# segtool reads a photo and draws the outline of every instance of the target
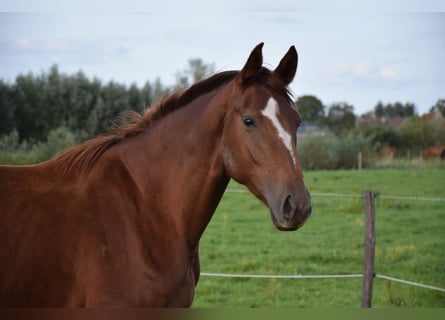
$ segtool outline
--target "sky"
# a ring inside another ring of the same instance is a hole
[[[296,46],[299,56],[299,63],[295,80],[290,86],[295,98],[304,95],[316,95],[326,106],[343,101],[354,106],[355,114],[362,114],[373,110],[377,102],[392,103],[397,101],[414,103],[419,114],[425,113],[440,99],[445,99],[445,2],[437,0],[354,1],[340,0],[325,4],[320,0],[261,0],[212,2],[207,0],[189,1],[164,0],[160,2],[129,0],[124,2],[79,0],[75,1],[42,1],[22,0],[8,1],[0,0],[0,80],[11,82],[20,74],[46,72],[54,64],[58,65],[59,71],[70,74],[82,70],[89,78],[96,77],[106,82],[111,80],[129,85],[135,83],[140,86],[159,77],[165,86],[174,85],[176,72],[185,69],[190,58],[200,58],[207,63],[214,63],[217,71],[241,69],[251,50],[260,42],[264,42],[263,54],[265,66],[273,69],[292,44]]]

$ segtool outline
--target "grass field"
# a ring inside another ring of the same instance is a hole
[[[215,273],[278,274],[354,274],[363,272],[363,230],[364,212],[361,197],[330,197],[313,194],[313,214],[309,222],[301,229],[295,232],[280,232],[273,227],[268,209],[251,194],[226,192],[201,241],[201,271]],[[445,202],[387,199],[377,197],[376,203],[376,252],[375,269],[376,273],[445,288]],[[202,276],[196,291],[193,307],[360,307],[362,278],[334,279],[278,279],[218,278]],[[351,171],[318,171],[305,173],[305,182],[312,193],[334,193],[361,194],[364,189],[376,190],[379,195],[390,195],[445,198],[445,169],[390,169]],[[445,307],[445,293],[377,278],[374,282],[373,307]],[[239,189],[244,188],[232,182],[228,188]]]

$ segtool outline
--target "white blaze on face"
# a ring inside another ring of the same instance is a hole
[[[295,155],[293,151],[292,138],[290,134],[286,131],[280,122],[277,115],[279,110],[278,109],[278,102],[272,97],[270,97],[265,107],[261,113],[270,120],[277,131],[278,135],[285,146],[288,150],[293,161],[295,168],[296,166],[296,160]]]

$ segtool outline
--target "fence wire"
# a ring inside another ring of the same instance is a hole
[[[317,275],[278,275],[256,274],[237,274],[219,273],[215,273],[201,272],[201,276],[213,277],[234,278],[250,278],[273,279],[313,279],[346,278],[362,278],[364,274],[345,274]],[[384,275],[380,274],[376,274],[375,277],[405,284],[424,288],[438,291],[445,292],[445,288],[419,283],[402,279]]]
[[[441,202],[445,202],[445,198],[439,197],[429,197],[411,196],[389,195],[381,195],[377,194],[377,198],[384,199],[404,200],[425,201]],[[315,192],[311,192],[311,196],[334,197],[361,197],[364,195],[360,194],[346,193],[345,194],[339,193],[329,193]],[[228,188],[225,192],[232,193],[249,193],[249,190],[239,189],[234,189]]]
[[[260,278],[291,279],[317,279],[340,278],[362,278],[364,274],[349,274],[327,275],[276,275],[254,274],[237,274],[215,273],[202,272],[201,275],[211,277],[240,278]],[[405,284],[438,291],[445,292],[445,288],[429,285],[380,274],[376,274],[375,277]],[[445,198],[439,197],[428,197],[410,196],[388,195],[378,195],[377,198],[386,199],[405,200],[422,201],[445,202]],[[311,196],[332,197],[362,197],[362,194],[356,194],[348,193],[344,194],[340,193],[331,193],[311,192]],[[244,189],[232,189],[230,188],[225,191],[231,193],[249,193],[249,191]]]

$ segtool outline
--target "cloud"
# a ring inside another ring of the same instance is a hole
[[[389,67],[382,67],[377,71],[376,75],[380,78],[384,80],[399,80],[399,76],[397,72],[393,69]]]
[[[365,77],[369,75],[370,69],[370,65],[367,63],[358,63],[356,64],[351,66],[351,70],[354,75],[361,77]]]
[[[45,39],[33,39],[25,37],[21,37],[16,39],[13,43],[13,47],[17,50],[24,52],[30,52],[63,53],[78,53],[82,51],[81,46],[68,41],[63,40]]]
[[[378,80],[392,82],[398,82],[403,80],[401,74],[392,66],[383,65],[383,66],[374,65],[370,63],[366,62],[359,62],[355,63],[340,63],[334,66],[331,75],[335,80],[348,81],[367,81]]]
[[[127,58],[130,53],[128,46],[122,41],[118,42],[114,41],[107,41],[97,42],[90,40],[66,39],[50,38],[44,39],[25,37],[19,37],[14,40],[7,42],[2,42],[1,46],[5,52],[9,52],[9,54],[24,56],[34,56],[32,55],[43,56],[59,57],[63,56],[78,57],[79,61],[91,59],[96,60],[103,60],[105,56],[107,59],[114,58]]]

